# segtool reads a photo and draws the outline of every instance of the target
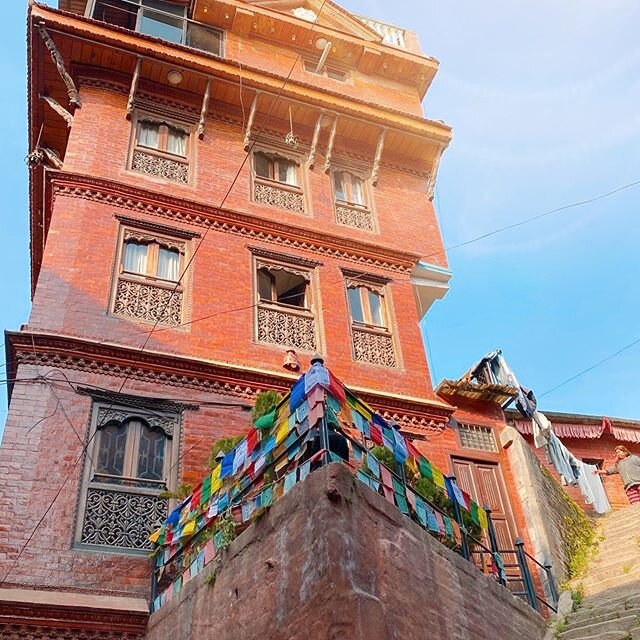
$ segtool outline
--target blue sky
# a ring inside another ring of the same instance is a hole
[[[343,0],[345,9],[415,29],[425,52],[441,60],[441,68],[425,101],[425,114],[454,126],[454,141],[443,158],[435,203],[447,247],[547,210],[604,193],[640,178],[640,47],[636,32],[640,21],[640,4],[635,0],[594,0],[454,1],[401,0],[400,4],[377,0]],[[486,352],[499,347],[522,382],[540,394],[640,337],[639,186],[588,206],[576,208],[450,252],[449,261],[454,274],[449,295],[433,307],[425,324],[431,349],[430,358],[435,378],[457,377]],[[25,3],[11,2],[3,9],[8,28],[0,44],[2,79],[0,132],[5,146],[0,158],[4,187],[0,241],[0,327],[15,330],[29,318],[29,284],[26,149]],[[640,345],[545,397],[541,405],[547,409],[640,418]],[[0,397],[0,426],[6,415],[6,402]]]

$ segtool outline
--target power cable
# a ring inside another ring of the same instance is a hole
[[[640,343],[640,337],[632,342],[626,345],[612,354],[565,380],[559,384],[548,390],[538,396],[540,398],[550,394],[560,388],[612,359],[629,349]]]

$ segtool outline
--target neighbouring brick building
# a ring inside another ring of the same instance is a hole
[[[0,619],[4,637],[75,637],[89,629],[97,637],[128,637],[143,632],[149,584],[148,533],[168,512],[160,491],[199,479],[213,439],[247,430],[253,397],[263,389],[287,390],[297,377],[281,368],[288,349],[296,350],[305,367],[312,353],[321,352],[335,373],[362,397],[418,439],[443,431],[454,408],[432,390],[418,322],[447,289],[450,276],[432,203],[439,158],[451,139],[450,127],[423,117],[421,102],[437,71],[438,61],[422,53],[414,32],[351,15],[330,1],[148,0],[60,0],[58,10],[30,2],[27,27],[32,311],[21,331],[6,333],[10,404],[0,457]]]

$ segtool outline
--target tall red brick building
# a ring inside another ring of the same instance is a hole
[[[319,351],[338,377],[417,440],[443,429],[454,407],[433,393],[418,322],[445,290],[450,276],[431,199],[440,158],[451,138],[449,126],[424,118],[421,104],[439,63],[422,52],[413,32],[350,14],[329,0],[61,0],[57,10],[31,2],[27,21],[32,311],[21,331],[6,334],[10,403],[0,460],[0,625],[6,638],[134,637],[144,629],[150,577],[147,534],[166,515],[169,504],[159,493],[199,479],[213,439],[247,430],[254,396],[263,389],[288,389],[297,376],[281,366],[292,349],[305,365]]]

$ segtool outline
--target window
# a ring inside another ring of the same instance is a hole
[[[300,264],[290,264],[260,257],[254,257],[256,284],[256,319],[255,336],[257,341],[312,352],[317,350],[316,323],[311,294],[312,271],[316,263],[300,258]],[[252,250],[260,253],[264,251],[257,249]]]
[[[300,274],[289,271],[282,267],[262,267],[258,269],[258,291],[260,302],[269,302],[291,306],[306,309],[308,308],[307,299],[308,279]]]
[[[175,413],[158,411],[153,412],[106,403],[94,405],[90,445],[88,449],[76,542],[81,545],[114,547],[124,551],[145,551],[151,548],[147,536],[167,517],[168,501],[159,495],[175,485],[176,451],[173,444],[179,418]]]
[[[389,313],[386,297],[386,280],[370,275],[371,280],[367,281],[363,278],[363,274],[354,274],[346,278],[346,290],[351,321],[351,329],[354,360],[366,363],[389,367],[397,366],[396,352],[392,334],[390,330]]]
[[[183,279],[187,242],[173,238],[132,228],[123,228],[112,307],[114,314],[121,315],[145,321],[178,326],[182,323],[183,303],[185,292]]]
[[[348,171],[337,170],[332,173],[334,192],[334,203],[336,222],[343,225],[367,231],[375,231],[375,224],[373,212],[369,203],[370,194],[367,181],[360,176]]]
[[[254,154],[254,161],[255,173],[257,177],[273,180],[291,186],[298,186],[298,165],[294,162],[290,160],[276,156],[270,156],[262,152],[258,152]]]
[[[469,424],[464,424],[460,423],[458,428],[461,446],[465,448],[475,449],[493,452],[497,452],[498,450],[493,429],[489,427]]]
[[[298,161],[277,154],[257,150],[253,155],[253,200],[259,203],[277,207],[297,213],[305,213],[305,202],[301,184],[300,165]]]
[[[324,65],[322,69],[318,72],[316,70],[318,62],[316,61],[304,61],[303,66],[305,71],[341,82],[347,82],[348,78],[348,74],[346,72],[330,66]]]
[[[156,278],[173,282],[177,282],[180,276],[181,254],[177,248],[164,246],[158,242],[132,239],[127,239],[124,244],[122,266],[123,272]]]
[[[365,183],[363,179],[353,174],[343,171],[339,171],[333,173],[334,183],[334,191],[336,200],[358,206],[366,207],[365,188]]]
[[[384,298],[382,293],[378,290],[373,290],[366,286],[348,286],[347,290],[352,321],[356,323],[364,324],[381,328],[386,328],[386,323],[384,308]]]
[[[189,180],[189,166],[188,155],[190,135],[190,130],[188,126],[154,118],[150,116],[138,114],[135,120],[135,129],[131,167],[135,171],[186,184]]]
[[[184,45],[220,56],[222,52],[223,37],[221,31],[198,23],[187,18],[186,8],[184,4],[162,0],[95,0],[89,3],[87,15],[97,20],[175,43]]]

